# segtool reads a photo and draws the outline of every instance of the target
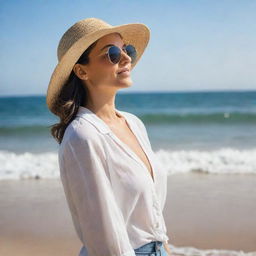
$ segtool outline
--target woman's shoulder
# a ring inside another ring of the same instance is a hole
[[[84,119],[75,118],[67,127],[64,134],[62,141],[58,150],[58,156],[60,161],[66,159],[64,158],[70,159],[70,156],[77,160],[79,159],[82,161],[87,157],[99,158],[102,160],[106,160],[106,157],[104,137],[101,134],[92,124]]]
[[[64,134],[62,144],[69,143],[73,144],[74,143],[81,142],[100,143],[101,139],[102,139],[99,132],[98,131],[91,123],[86,120],[79,118],[75,118],[67,127]]]

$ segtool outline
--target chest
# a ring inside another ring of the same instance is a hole
[[[104,147],[107,153],[107,171],[114,193],[119,204],[125,207],[131,208],[134,202],[138,200],[147,200],[151,205],[153,198],[152,192],[155,192],[160,200],[161,207],[163,205],[165,199],[167,180],[167,174],[156,155],[146,144],[140,137],[138,142],[137,138],[130,139],[134,136],[122,136],[126,134],[116,130],[115,135],[113,130],[113,134],[106,136]],[[139,144],[143,144],[143,147],[146,152],[147,156]],[[150,170],[151,166],[153,167],[153,174]],[[139,154],[141,154],[141,158],[139,158]],[[131,133],[128,132],[126,135]],[[147,158],[148,155],[149,161]],[[135,155],[137,151],[137,155]]]
[[[146,168],[149,173],[150,176],[153,181],[155,180],[154,173],[150,162],[147,155],[139,141],[131,129],[126,121],[122,127],[111,127],[111,129],[118,140],[134,154],[140,159]]]

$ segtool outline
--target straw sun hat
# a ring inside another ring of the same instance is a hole
[[[124,43],[131,44],[136,48],[137,54],[137,58],[133,64],[131,64],[131,69],[134,67],[142,55],[148,43],[150,36],[150,31],[148,27],[141,23],[136,23],[113,26],[98,18],[87,18],[77,22],[65,32],[59,42],[57,50],[58,63],[55,68],[51,76],[47,91],[46,102],[49,108],[53,113],[53,104],[62,87],[68,79],[76,62],[82,54],[90,45],[103,36],[114,32],[120,33],[123,38]]]

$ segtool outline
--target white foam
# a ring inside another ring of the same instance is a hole
[[[194,171],[207,173],[214,174],[256,174],[256,149],[242,150],[235,149],[229,148],[224,148],[219,150],[211,151],[188,150],[172,151],[160,150],[156,152],[156,154],[162,164],[169,174],[180,173],[194,172]]]
[[[205,250],[203,249],[199,249],[192,247],[175,247],[174,245],[170,244],[169,243],[169,247],[171,251],[173,256],[256,256],[256,251],[247,253],[241,250],[240,251],[230,250],[209,249]]]
[[[0,164],[1,162],[0,171],[0,180],[13,179],[18,179],[51,178],[55,178],[59,177],[59,169],[58,164],[57,153],[53,152],[39,154],[35,154],[27,152],[20,154],[15,153],[6,151],[0,151]]]
[[[212,174],[256,174],[256,149],[246,150],[242,150],[227,148],[214,151],[208,151],[186,150],[176,151],[160,150],[155,152],[160,162],[167,171],[169,175],[177,173],[184,173],[197,171]],[[51,152],[38,154],[26,152],[21,154],[7,151],[0,151],[0,180],[13,179],[55,178],[59,178],[59,169],[57,152]]]

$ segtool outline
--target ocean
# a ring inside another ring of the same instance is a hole
[[[116,98],[116,108],[137,115],[145,124],[154,152],[165,165],[170,174],[184,172],[197,172],[225,174],[256,173],[256,91],[226,91],[216,92],[172,92],[138,93],[117,93]],[[0,180],[13,179],[46,178],[54,178],[59,177],[57,157],[58,144],[50,133],[50,126],[59,121],[58,117],[51,113],[47,108],[45,96],[16,96],[14,97],[0,97],[0,158],[1,162],[0,175]]]

